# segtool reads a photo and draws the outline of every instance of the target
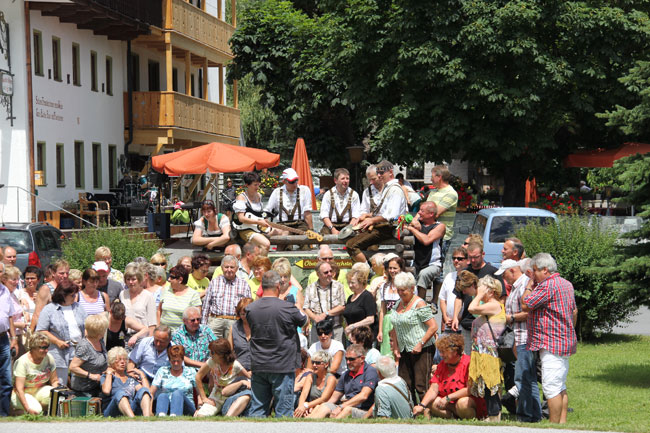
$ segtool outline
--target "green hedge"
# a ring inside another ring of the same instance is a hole
[[[612,289],[606,276],[598,272],[598,267],[613,256],[617,248],[617,233],[610,229],[602,228],[597,224],[590,224],[588,219],[576,216],[560,218],[557,225],[541,226],[537,224],[529,224],[517,230],[516,235],[524,244],[527,256],[531,257],[540,252],[550,253],[556,260],[559,274],[573,284],[578,308],[578,322],[576,331],[581,339],[597,336],[603,331],[610,331],[618,322],[627,318],[634,309],[630,308],[627,288]]]
[[[136,232],[102,226],[98,229],[93,229],[74,233],[62,243],[63,256],[70,264],[71,269],[85,270],[94,264],[94,252],[100,246],[106,246],[111,249],[113,260],[112,267],[119,270],[124,270],[125,266],[135,258],[139,256],[149,258],[162,247],[162,242],[157,239],[146,240],[143,232]]]

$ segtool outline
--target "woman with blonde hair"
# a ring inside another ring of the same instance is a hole
[[[151,334],[157,323],[156,311],[154,299],[153,295],[148,291],[143,289],[142,284],[144,277],[137,264],[130,265],[126,267],[124,274],[124,280],[127,288],[120,293],[119,299],[126,309],[126,317],[134,319],[144,327],[139,330],[129,327],[127,331],[127,343],[129,347],[134,347],[138,340]]]
[[[490,276],[485,276],[479,280],[476,296],[470,304],[468,309],[471,314],[477,316],[472,325],[472,349],[469,370],[469,384],[470,393],[474,396],[484,398],[486,403],[488,419],[492,421],[500,421],[501,415],[501,404],[499,392],[503,379],[500,360],[497,349],[497,340],[505,328],[506,319],[504,305],[499,302],[503,288],[499,281]]]
[[[149,383],[145,374],[140,369],[134,369],[127,372],[127,364],[128,356],[126,350],[121,347],[114,347],[108,352],[107,357],[108,367],[102,376],[100,381],[103,394],[110,396],[110,401],[103,413],[105,417],[113,417],[121,415],[133,418],[137,413],[146,416],[151,416],[151,405],[152,397],[149,388]]]
[[[112,268],[112,255],[111,250],[105,246],[101,246],[96,249],[95,254],[95,261],[104,261],[109,268],[110,272],[108,278],[119,283],[123,283],[123,273],[116,269]]]
[[[360,270],[356,269],[351,269],[346,276],[348,285],[352,292],[346,301],[345,308],[342,314],[346,321],[347,325],[344,330],[348,341],[351,341],[351,334],[354,329],[364,326],[369,326],[375,336],[378,330],[377,321],[377,312],[375,299],[372,294],[365,289],[367,282],[367,274]]]
[[[104,341],[104,336],[108,327],[108,320],[104,314],[89,315],[85,321],[86,337],[78,343],[75,349],[75,354],[71,362],[69,367],[71,374],[70,388],[87,396],[98,397],[101,391],[100,383],[101,375],[108,367],[107,358],[107,353]]]
[[[335,389],[337,382],[335,375],[329,372],[329,368],[331,360],[331,356],[327,351],[321,350],[314,353],[310,360],[314,371],[308,375],[304,382],[294,414],[294,418],[301,418],[307,416],[314,408],[320,404],[328,402]]]
[[[304,302],[304,297],[301,290],[296,286],[291,284],[291,266],[289,260],[285,258],[278,258],[273,262],[272,269],[276,271],[281,276],[281,286],[279,294],[279,298],[294,304],[301,312]]]
[[[5,265],[4,268],[4,272],[0,274],[0,281],[6,286],[10,293],[10,298],[13,305],[14,313],[13,318],[18,344],[18,351],[17,356],[22,356],[25,352],[25,348],[22,339],[22,337],[28,324],[26,319],[24,310],[20,301],[21,291],[17,289],[21,274],[19,269],[13,266]]]
[[[54,357],[48,353],[49,347],[49,338],[41,332],[35,332],[29,339],[27,343],[29,351],[23,355],[13,365],[14,387],[11,397],[11,404],[12,408],[36,415],[41,414],[46,411],[50,400],[50,391],[55,387],[60,386],[56,370],[56,363]]]

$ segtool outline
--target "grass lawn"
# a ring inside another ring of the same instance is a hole
[[[605,335],[597,342],[583,343],[579,344],[577,354],[571,357],[568,383],[569,405],[574,411],[569,414],[566,428],[577,429],[629,432],[650,432],[650,337],[619,335]],[[486,425],[486,422],[478,421],[408,420],[403,422],[423,424],[428,423],[444,423]],[[556,427],[546,421],[533,425],[509,421],[509,415],[505,412],[504,419],[500,425],[534,427],[541,428]],[[5,421],[16,420],[43,421],[52,419],[31,416],[27,417],[5,418]],[[354,421],[349,420],[340,422],[393,422],[382,420]],[[255,420],[262,422],[287,422],[280,420]],[[99,417],[91,417],[88,421],[105,420]],[[201,421],[214,421],[214,417]],[[189,420],[188,416],[176,419]],[[173,422],[173,418],[164,420]],[[59,419],[64,422],[69,419]]]

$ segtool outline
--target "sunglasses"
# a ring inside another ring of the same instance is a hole
[[[290,184],[294,184],[298,182],[297,178],[296,180],[291,181],[287,180],[286,182]]]
[[[357,359],[361,357],[356,356],[358,357],[345,357],[346,361],[349,362],[355,361]]]
[[[202,202],[202,206],[215,206],[214,201],[210,200],[206,200]]]
[[[38,346],[39,349],[44,350],[49,350],[49,346],[47,345],[43,345],[45,346]]]
[[[153,265],[160,266],[165,266],[168,264],[165,262],[152,262]]]
[[[331,333],[329,332],[325,332],[327,331],[319,330],[321,331],[317,331],[317,335],[328,335]]]
[[[459,261],[464,260],[467,258],[465,257],[453,257],[451,258],[455,261]]]
[[[170,275],[168,278],[168,280],[182,280],[182,277],[180,276],[174,276]]]
[[[326,364],[325,362],[321,361],[312,361],[312,365],[322,365]]]
[[[199,318],[194,318],[192,319],[187,319],[188,322],[192,322],[192,323],[196,322],[200,322],[201,319]]]

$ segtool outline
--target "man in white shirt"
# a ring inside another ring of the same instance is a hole
[[[320,216],[323,222],[322,234],[338,234],[341,229],[348,225],[356,225],[360,214],[360,202],[358,193],[349,187],[350,177],[349,171],[344,168],[339,168],[334,171],[334,178],[335,186],[324,193],[321,204]]]
[[[360,213],[363,214],[371,214],[375,209],[380,200],[381,193],[383,188],[383,182],[381,178],[377,173],[377,167],[373,164],[366,169],[366,177],[369,183],[368,187],[363,190]]]
[[[312,207],[311,194],[309,187],[302,185],[298,185],[299,178],[297,172],[292,168],[288,168],[283,171],[281,178],[284,185],[274,190],[265,209],[268,212],[275,214],[278,222],[286,226],[303,230],[313,230],[313,224],[311,211]],[[286,235],[289,231],[284,231],[280,234]]]
[[[360,232],[355,236],[347,241],[346,246],[348,252],[353,259],[358,262],[366,262],[365,254],[361,251],[373,245],[377,245],[383,241],[389,239],[393,236],[393,224],[400,216],[408,212],[406,197],[399,183],[395,178],[393,170],[394,168],[393,164],[384,160],[377,165],[377,173],[381,178],[384,185],[379,203],[373,212],[361,215],[359,219],[359,226]]]

